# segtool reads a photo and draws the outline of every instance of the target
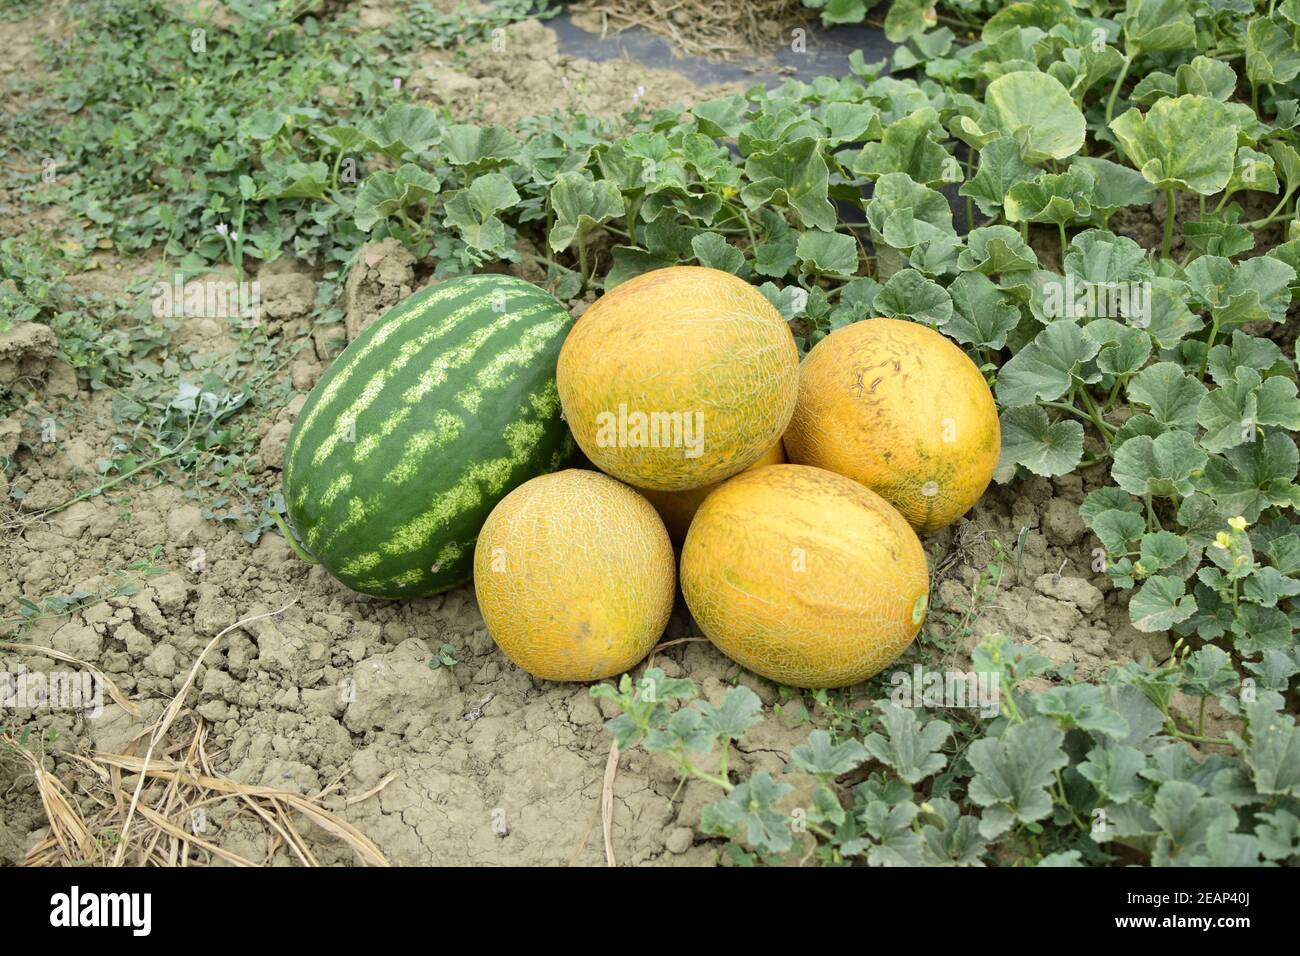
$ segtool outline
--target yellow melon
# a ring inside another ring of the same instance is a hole
[[[479,535],[474,556],[474,584],[479,607],[488,631],[507,657],[534,676],[555,681],[590,681],[624,673],[648,654],[666,626],[675,596],[674,552],[666,531],[654,508],[632,488],[596,471],[569,469],[531,479],[512,491],[493,509]]]
[[[923,622],[928,601],[928,568],[922,545],[907,520],[879,496],[848,478],[816,468],[786,464],[750,470],[724,483],[704,501],[691,524],[681,556],[681,586],[687,603],[702,632],[723,652],[748,669],[778,682],[799,687],[840,687],[859,682],[883,670],[908,647]]]
[[[600,469],[641,489],[680,490],[715,484],[751,466],[780,438],[793,410],[798,388],[798,356],[791,331],[780,314],[755,287],[729,273],[701,267],[674,267],[647,272],[604,293],[577,321],[567,337],[558,359],[557,382],[564,416],[584,453]]]
[[[642,493],[655,508],[663,521],[673,542],[679,545],[684,541],[691,522],[701,504],[722,482],[698,488],[675,491],[657,491],[643,488]],[[785,463],[787,459],[782,444],[779,439],[757,462],[750,466],[750,470],[767,465]]]
[[[877,318],[842,327],[815,345],[801,366],[798,404],[784,440],[789,461],[820,467],[854,479],[887,499],[922,533],[935,531],[955,521],[979,500],[992,478],[1000,454],[1000,425],[993,397],[979,369],[956,345],[936,331],[914,322]]]

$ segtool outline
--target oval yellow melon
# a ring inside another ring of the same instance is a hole
[[[928,601],[928,569],[922,545],[908,522],[881,497],[848,478],[816,468],[789,464],[763,467],[736,476],[708,496],[692,521],[681,556],[681,588],[699,628],[719,649],[746,668],[778,682],[799,687],[841,687],[860,682],[884,669],[908,647],[923,622]]]
[[[820,467],[854,479],[887,499],[923,534],[951,524],[978,501],[992,478],[1000,454],[1000,425],[993,397],[980,371],[955,344],[933,329],[910,321],[877,318],[842,327],[815,345],[801,366],[798,403],[784,440],[789,461]]]
[[[641,489],[680,490],[715,484],[751,466],[780,438],[793,411],[798,388],[798,356],[791,331],[779,312],[750,284],[724,271],[698,267],[673,267],[645,273],[607,291],[575,323],[560,352],[556,376],[564,416],[584,454],[600,469]]]
[[[570,469],[528,480],[495,506],[478,536],[474,558],[474,584],[479,607],[488,631],[507,657],[534,676],[555,681],[590,681],[624,673],[648,654],[666,626],[673,605],[675,584],[674,552],[666,531],[654,508],[633,489],[605,475],[581,469]]]
[[[689,526],[700,505],[722,482],[698,488],[675,491],[658,491],[645,489],[641,492],[655,508],[663,521],[673,542],[678,545],[684,542]],[[787,462],[782,444],[779,439],[750,469]]]

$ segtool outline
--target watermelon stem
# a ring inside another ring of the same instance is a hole
[[[273,511],[271,516],[284,538],[296,555],[304,562],[310,564],[319,564],[319,561],[312,556],[300,545],[295,536],[288,527],[280,513]]]

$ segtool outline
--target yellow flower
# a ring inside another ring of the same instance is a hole
[[[1231,537],[1225,532],[1220,532],[1216,535],[1215,543],[1219,548],[1228,549],[1231,543]]]
[[[1242,516],[1234,516],[1227,521],[1230,527],[1236,531],[1241,532],[1245,531],[1248,526],[1248,522]]]

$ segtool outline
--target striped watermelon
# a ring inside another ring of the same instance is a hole
[[[573,319],[559,301],[523,279],[495,274],[466,276],[442,282],[405,299],[365,329],[326,371],[307,399],[288,440],[282,481],[288,519],[308,551],[339,580],[358,591],[386,598],[418,597],[443,591],[469,581],[478,531],[497,502],[523,481],[561,467],[576,449],[561,416],[555,378],[556,358]]]

